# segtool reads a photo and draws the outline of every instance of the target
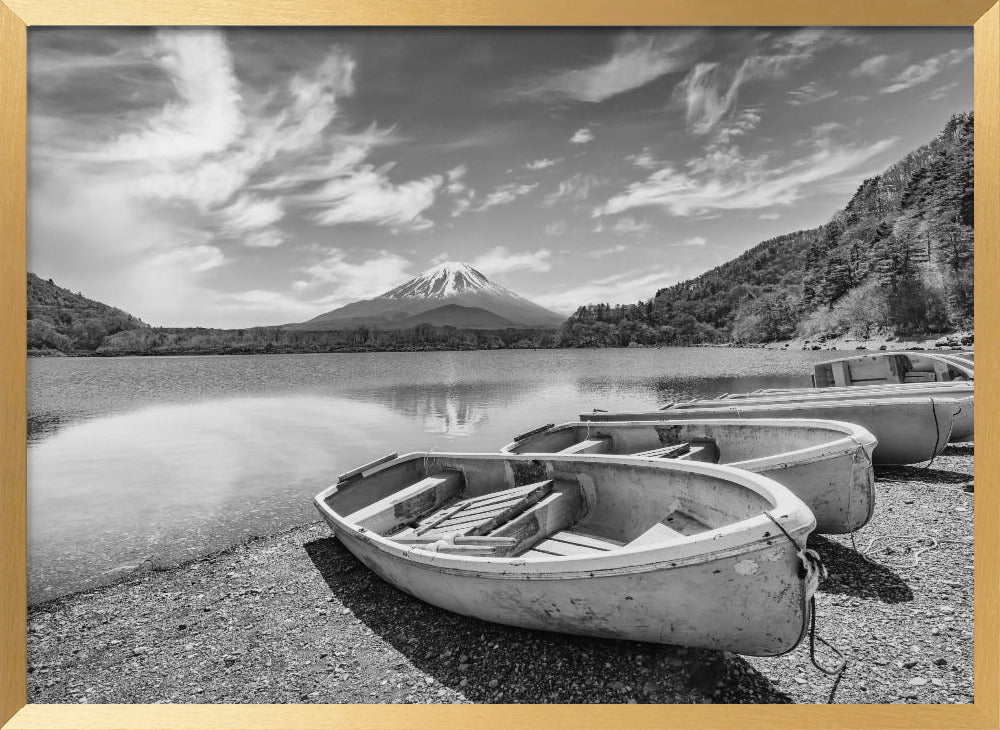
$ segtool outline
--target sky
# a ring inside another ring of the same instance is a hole
[[[937,134],[952,114],[972,108],[972,28],[336,29],[33,28],[28,31],[29,188],[28,264],[32,272],[161,326],[245,327],[303,321],[345,304],[378,295],[443,260],[464,261],[536,303],[567,314],[584,303],[633,303],[726,261],[765,239],[824,223],[849,200],[856,187]]]

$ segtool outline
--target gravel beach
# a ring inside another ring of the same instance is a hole
[[[969,703],[973,701],[973,445],[952,445],[928,467],[880,467],[876,469],[877,506],[872,522],[853,536],[812,536],[810,546],[819,552],[830,573],[817,592],[817,633],[845,654],[849,665],[838,681],[811,665],[808,638],[793,652],[778,658],[753,658],[718,652],[544,633],[491,624],[442,611],[403,594],[369,572],[333,538],[324,523],[309,524],[170,569],[134,575],[114,585],[30,607],[28,618],[28,701],[34,703],[792,703]],[[817,642],[817,659],[831,665],[836,657]]]

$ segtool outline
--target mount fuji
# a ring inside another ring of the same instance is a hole
[[[467,264],[449,261],[439,264],[377,297],[352,303],[318,316],[305,322],[285,326],[289,328],[305,330],[329,330],[365,326],[372,326],[387,329],[408,329],[421,324],[446,325],[469,329],[536,328],[556,328],[567,318],[533,303],[498,284]]]

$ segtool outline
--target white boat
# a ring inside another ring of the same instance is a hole
[[[563,454],[597,453],[724,464],[767,476],[786,486],[811,509],[816,518],[818,533],[849,533],[861,528],[870,520],[874,507],[872,455],[876,445],[876,438],[863,427],[844,422],[800,419],[763,419],[757,420],[676,420],[598,423],[578,422],[546,427],[525,434],[502,448],[501,453],[550,453]]]
[[[494,622],[549,631],[708,648],[762,656],[781,654],[796,646],[806,632],[819,562],[804,545],[816,522],[805,504],[777,482],[761,475],[713,464],[592,455],[441,454],[421,452],[380,460],[349,473],[314,499],[317,507],[345,548],[386,581],[417,598],[450,611]]]
[[[972,364],[959,362],[943,357],[937,353],[913,352],[882,352],[842,358],[821,362],[814,366],[813,384],[818,388],[891,383],[918,383],[974,380],[974,368]]]
[[[671,404],[664,410],[668,413],[678,409],[698,408],[721,403],[737,403],[748,406],[776,403],[792,403],[906,398],[915,397],[952,398],[969,401],[955,417],[952,426],[950,442],[965,442],[974,440],[974,384],[970,382],[940,382],[917,384],[894,384],[871,386],[853,386],[821,389],[811,388],[792,389],[776,392],[741,394],[731,394],[724,397],[710,400],[695,400]]]
[[[974,354],[971,352],[964,352],[960,351],[946,352],[935,351],[933,354],[938,357],[949,361],[964,367],[974,367]]]
[[[707,401],[697,407],[639,412],[597,412],[580,414],[581,420],[594,422],[617,421],[697,420],[719,418],[805,418],[844,421],[862,426],[874,435],[878,442],[873,454],[874,464],[907,464],[928,461],[947,446],[955,417],[965,408],[971,408],[972,400],[940,397],[900,397],[896,398],[864,398],[848,400],[811,400],[799,402],[783,402],[754,403],[723,401]]]

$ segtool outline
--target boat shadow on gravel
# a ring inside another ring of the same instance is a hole
[[[973,482],[974,476],[970,473],[933,468],[933,465],[927,468],[919,466],[894,466],[880,465],[875,467],[874,473],[876,481],[882,483],[904,482],[909,483],[917,482],[932,485],[965,485]]]
[[[863,556],[860,552],[817,534],[811,534],[808,541],[808,546],[817,551],[830,576],[819,585],[819,593],[848,595],[860,598],[874,599],[887,603],[902,603],[914,600],[913,591],[902,577],[889,568]]]
[[[333,537],[307,542],[304,549],[335,597],[361,621],[407,658],[414,667],[474,702],[487,703],[678,703],[789,703],[792,699],[740,656],[722,652],[643,643],[589,638],[509,627],[454,614],[424,603],[394,588],[370,572]]]

